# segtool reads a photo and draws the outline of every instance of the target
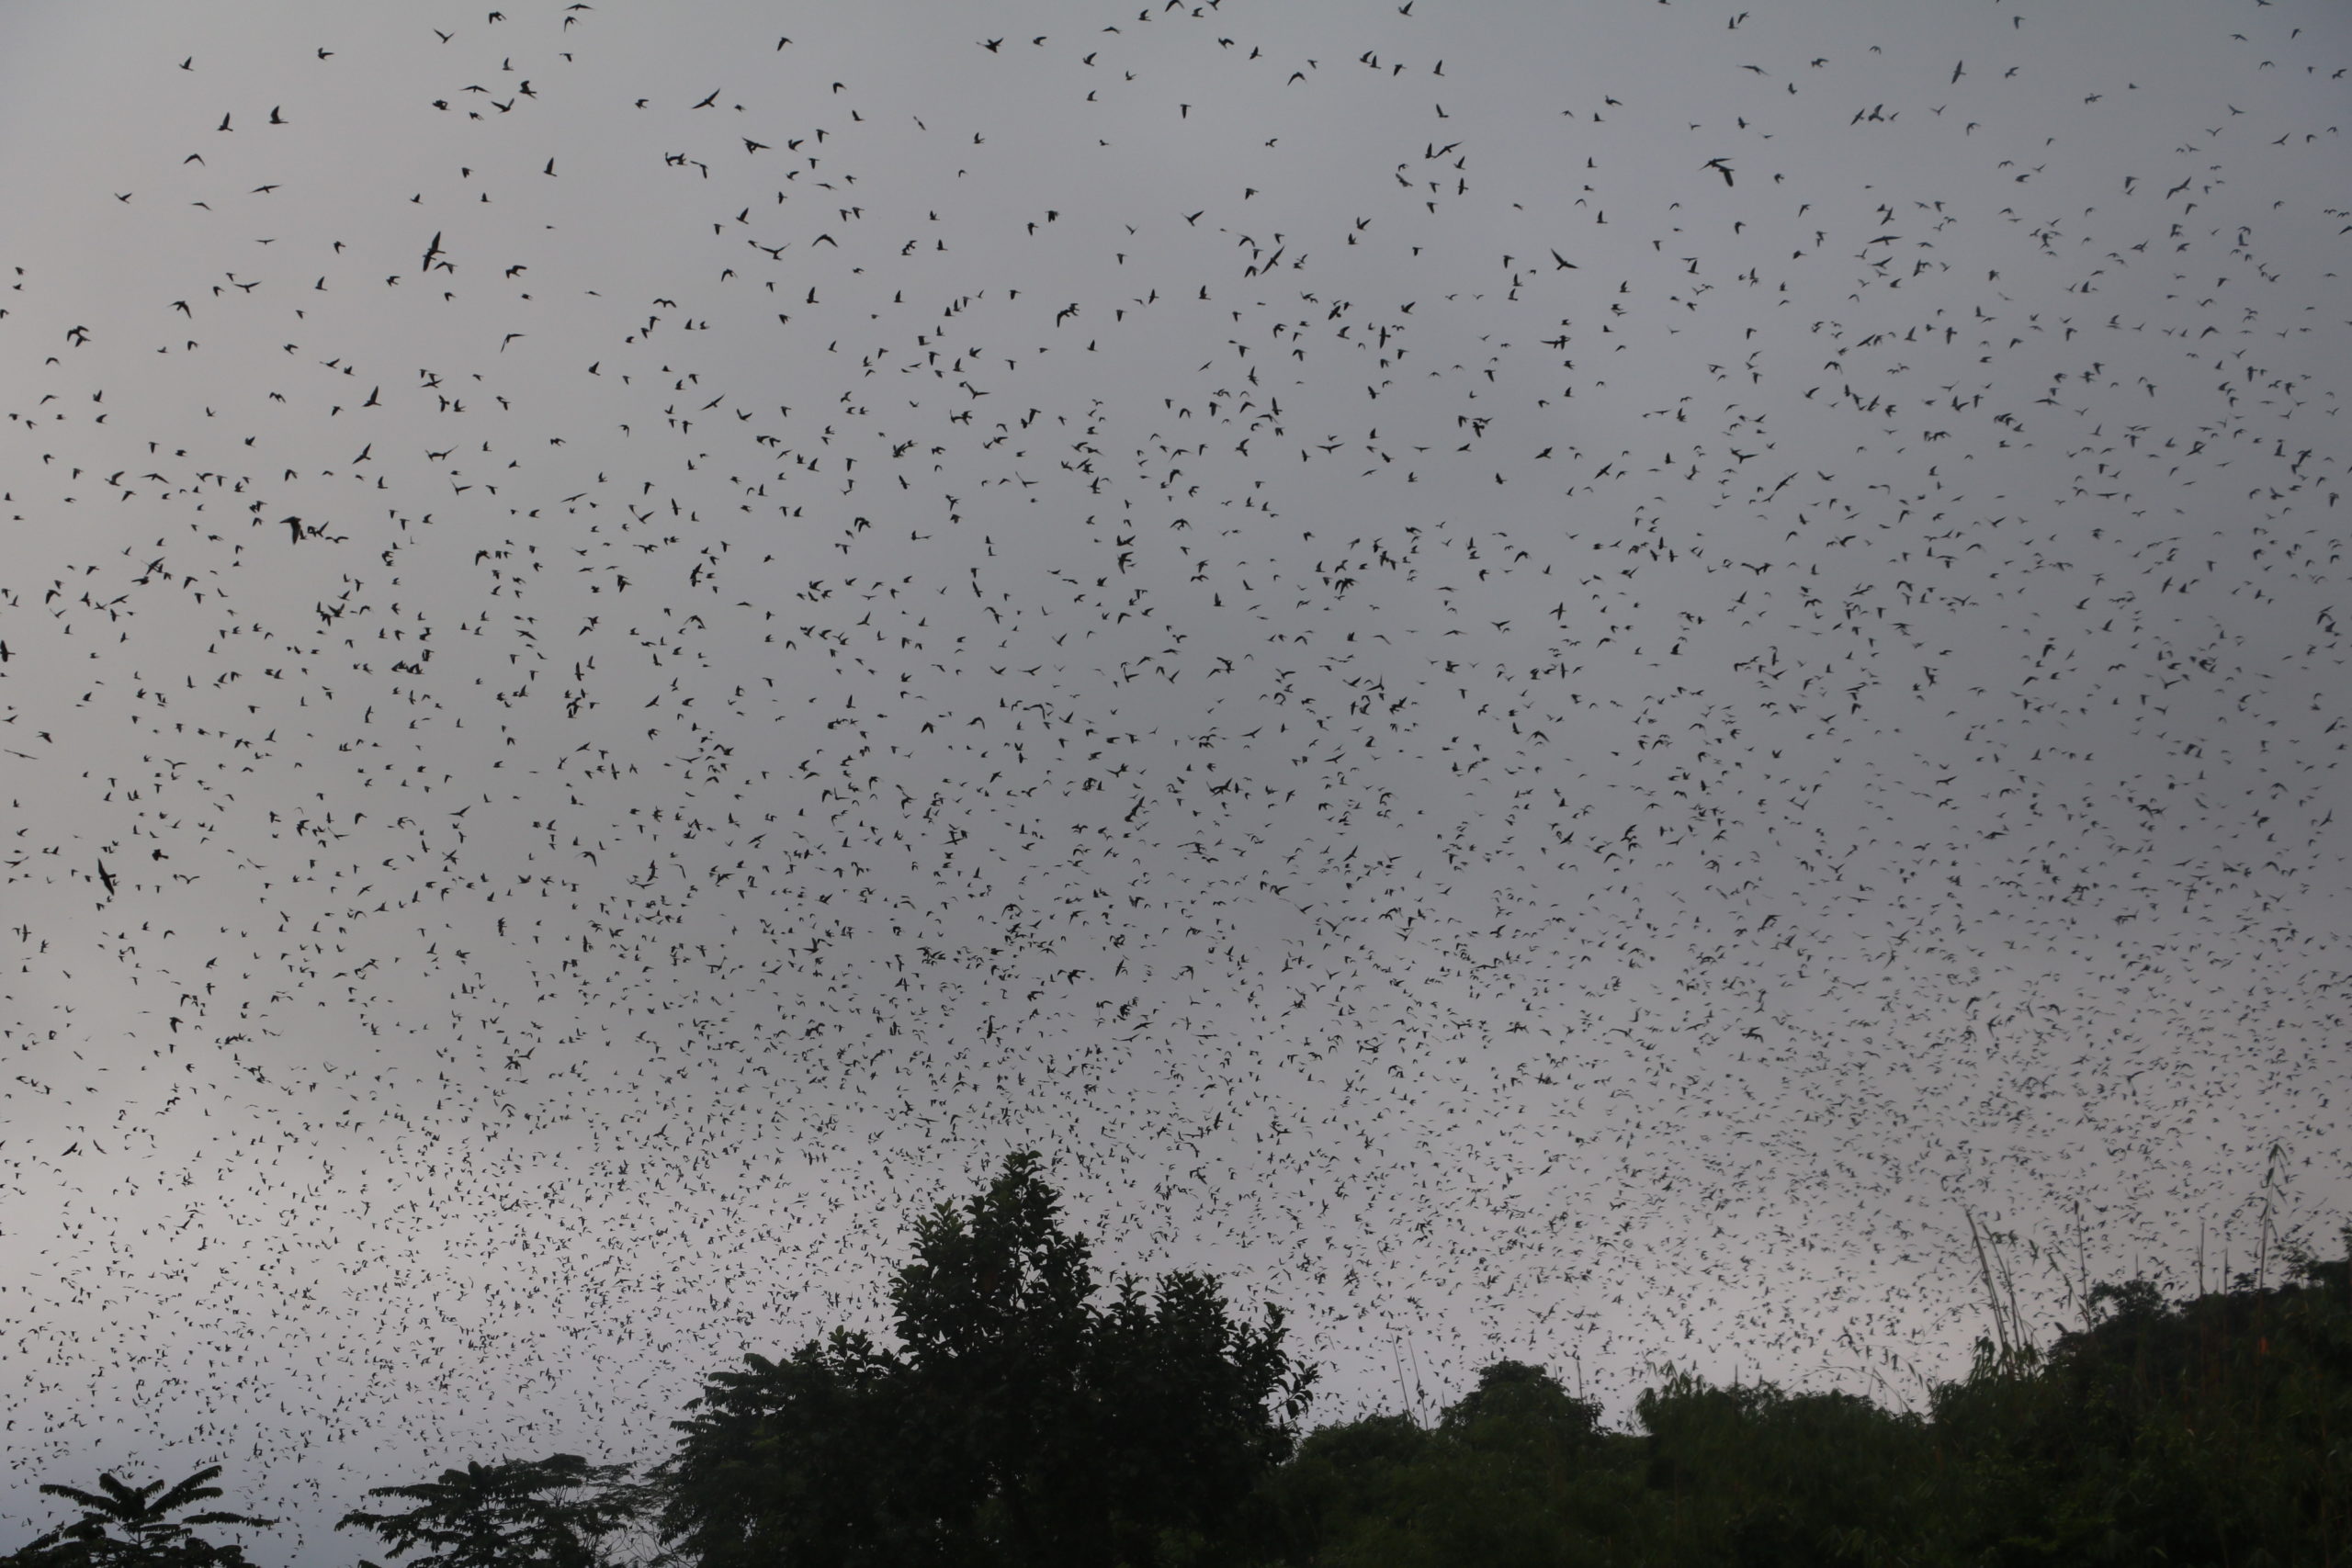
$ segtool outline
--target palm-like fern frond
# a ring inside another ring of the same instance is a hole
[[[165,1489],[163,1481],[134,1488],[110,1472],[100,1474],[97,1493],[54,1482],[40,1485],[40,1493],[62,1497],[82,1507],[83,1517],[40,1537],[17,1554],[17,1561],[40,1562],[49,1568],[244,1568],[245,1560],[239,1545],[219,1546],[193,1534],[190,1527],[219,1524],[268,1528],[279,1521],[218,1510],[175,1519],[170,1517],[180,1509],[223,1495],[220,1488],[206,1484],[222,1471],[216,1463]]]

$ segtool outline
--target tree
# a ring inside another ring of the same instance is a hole
[[[1419,1503],[1418,1477],[1438,1439],[1407,1414],[1370,1414],[1350,1422],[1322,1427],[1303,1438],[1292,1457],[1268,1481],[1269,1504],[1278,1522],[1279,1555],[1283,1562],[1302,1563],[1338,1560],[1334,1549],[1366,1537],[1406,1530]]]
[[[1558,1381],[1544,1368],[1502,1359],[1481,1370],[1476,1388],[1442,1413],[1440,1429],[1447,1435],[1473,1443],[1522,1442],[1540,1438],[1549,1448],[1571,1453],[1590,1446],[1599,1438],[1600,1413],[1599,1404],[1571,1396]]]
[[[190,1526],[220,1524],[268,1528],[279,1522],[227,1512],[209,1512],[174,1521],[169,1516],[179,1509],[223,1495],[221,1489],[206,1485],[223,1467],[213,1464],[164,1491],[160,1481],[134,1490],[109,1472],[99,1476],[100,1493],[91,1493],[60,1483],[42,1483],[40,1493],[62,1496],[83,1506],[83,1518],[46,1534],[3,1560],[14,1568],[249,1568],[241,1545],[217,1545],[191,1533]]]
[[[1056,1564],[1102,1525],[1080,1515],[1102,1511],[1102,1412],[1090,1407],[1087,1372],[1097,1325],[1088,1303],[1095,1288],[1086,1240],[1061,1233],[1057,1195],[1035,1176],[1035,1155],[1016,1153],[989,1190],[961,1213],[946,1201],[915,1223],[916,1256],[890,1286],[896,1330],[906,1354],[905,1382],[924,1407],[948,1506],[978,1505],[988,1515],[980,1533],[1000,1543],[1020,1542],[1029,1562]]]
[[[1283,1348],[1283,1314],[1270,1304],[1262,1331],[1234,1324],[1214,1278],[1182,1270],[1162,1277],[1148,1305],[1132,1276],[1119,1280],[1114,1303],[1097,1320],[1088,1389],[1108,1479],[1106,1517],[1114,1559],[1143,1562],[1187,1540],[1203,1544],[1227,1534],[1261,1482],[1293,1454],[1296,1422],[1309,1402],[1314,1368],[1294,1368]],[[1281,1420],[1270,1419],[1267,1404],[1278,1398]]]
[[[1022,1152],[963,1210],[946,1202],[914,1222],[915,1256],[891,1284],[898,1351],[841,1328],[779,1362],[747,1355],[749,1370],[711,1375],[674,1455],[652,1473],[665,1491],[662,1538],[707,1568],[1022,1564],[1022,1568],[1111,1568],[1197,1556],[1233,1530],[1260,1479],[1287,1457],[1317,1371],[1288,1358],[1281,1311],[1269,1307],[1261,1329],[1234,1323],[1213,1279],[1183,1271],[1161,1276],[1150,1300],[1126,1277],[1107,1307],[1097,1305],[1088,1242],[1061,1229],[1057,1194],[1038,1177],[1036,1154]]]
[[[673,1545],[663,1562],[689,1561],[703,1568],[950,1562],[944,1520],[968,1500],[940,1490],[930,1507],[920,1501],[929,1445],[909,1433],[902,1363],[862,1335],[836,1328],[829,1342],[810,1341],[782,1362],[747,1354],[748,1371],[714,1372],[687,1408],[700,1413],[671,1426],[685,1434],[673,1455],[650,1473],[663,1491],[662,1537]]]
[[[606,1568],[603,1539],[634,1522],[652,1506],[652,1489],[626,1482],[629,1465],[590,1466],[582,1456],[560,1453],[541,1461],[509,1461],[487,1467],[475,1461],[465,1471],[445,1470],[436,1483],[372,1488],[368,1495],[414,1498],[421,1506],[404,1514],[347,1513],[334,1529],[358,1525],[384,1536],[395,1559],[421,1543],[432,1550],[412,1568]],[[568,1497],[547,1495],[584,1487],[589,1495]],[[361,1568],[379,1568],[363,1560]]]

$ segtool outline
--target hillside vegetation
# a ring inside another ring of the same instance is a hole
[[[787,1355],[708,1374],[668,1459],[640,1477],[570,1454],[447,1470],[435,1481],[370,1490],[412,1508],[348,1513],[337,1527],[374,1531],[405,1568],[1651,1568],[1839,1564],[1912,1568],[2019,1568],[2026,1564],[2330,1565],[2352,1563],[2352,1233],[2335,1261],[2287,1247],[2273,1283],[2268,1265],[2187,1301],[2142,1280],[2085,1291],[2083,1326],[2036,1349],[1985,1269],[1996,1322],[1969,1372],[1901,1412],[1857,1396],[1668,1374],[1638,1398],[1635,1431],[1614,1431],[1544,1368],[1499,1359],[1431,1424],[1390,1413],[1306,1429],[1315,1369],[1290,1357],[1279,1308],[1253,1327],[1233,1318],[1213,1279],[1188,1273],[1115,1280],[1101,1302],[1085,1240],[1061,1230],[1057,1198],[1023,1153],[980,1196],[916,1220],[916,1256],[892,1284],[896,1347],[840,1329]],[[217,1464],[171,1487],[43,1485],[84,1512],[0,1560],[0,1568],[248,1568],[242,1546],[211,1542],[196,1527],[270,1525],[235,1512],[170,1516],[218,1495]]]

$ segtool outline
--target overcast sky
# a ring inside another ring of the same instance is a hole
[[[2345,463],[2346,17],[2324,3],[1580,5],[1325,0],[1218,5],[169,5],[96,0],[0,16],[0,762],[8,805],[0,880],[0,1277],[9,1546],[62,1517],[36,1483],[222,1473],[257,1561],[326,1568],[378,1544],[327,1528],[364,1493],[479,1458],[660,1459],[703,1374],[881,1314],[910,1216],[1035,1146],[1103,1271],[1211,1269],[1244,1313],[1278,1302],[1336,1419],[1423,1389],[1431,1412],[1499,1355],[1542,1362],[1624,1415],[1660,1364],[1917,1403],[1988,1327],[1965,1215],[2014,1234],[2019,1295],[2043,1335],[2089,1279],[2246,1268],[2267,1177],[2279,1229],[2326,1244],[2347,1210]]]

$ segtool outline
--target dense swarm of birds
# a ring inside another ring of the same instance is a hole
[[[1966,1217],[2011,1229],[2020,1290],[2054,1313],[2085,1277],[2187,1269],[2184,1235],[2246,1256],[2265,1177],[2282,1224],[2327,1219],[2346,1196],[2344,574],[2344,18],[2318,5],[1715,8],[1358,4],[616,8],[516,0],[325,14],[257,5],[53,49],[49,164],[17,171],[0,316],[0,761],[6,785],[0,1165],[9,1517],[38,1523],[37,1482],[220,1457],[243,1501],[307,1519],[468,1456],[653,1457],[702,1372],[876,1313],[907,1217],[1034,1144],[1106,1268],[1209,1267],[1238,1303],[1280,1301],[1342,1404],[1448,1393],[1497,1352],[1549,1362],[1616,1398],[1660,1361],[1892,1397],[1952,1368],[1984,1322]]]

